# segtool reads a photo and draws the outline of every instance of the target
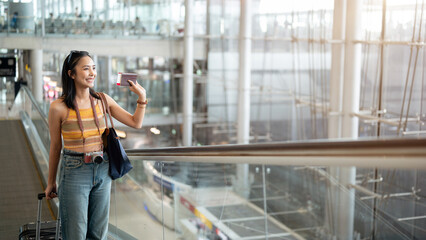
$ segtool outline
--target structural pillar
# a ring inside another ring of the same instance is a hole
[[[330,113],[328,117],[328,138],[332,139],[341,138],[342,136],[342,112],[343,90],[343,78],[345,57],[344,52],[345,27],[346,17],[346,0],[334,0],[333,33],[333,40],[338,41],[333,43],[332,48],[332,54],[330,76],[330,96],[329,101]],[[337,214],[339,214],[336,210],[336,206],[338,206],[338,198],[340,189],[337,185],[329,184],[330,190],[326,207],[328,209],[326,219],[326,221],[329,225],[330,231],[333,235],[337,235]],[[336,179],[339,179],[339,167],[328,167],[329,175]]]
[[[42,17],[41,26],[41,35],[44,36],[45,36],[45,27],[46,11],[46,6],[45,1],[47,0],[41,0],[41,19]]]
[[[342,138],[342,108],[343,86],[344,50],[345,29],[346,11],[346,0],[334,0],[333,33],[333,40],[338,40],[338,42],[334,42],[332,46],[332,53],[330,77],[330,99],[329,104],[330,108],[330,112],[328,120],[328,138]]]
[[[84,4],[84,0],[81,0],[81,2],[80,7],[81,5],[80,10],[80,14],[83,18],[84,17],[83,14],[84,10],[85,12]]]
[[[42,69],[43,59],[43,51],[40,49],[30,50],[30,63],[32,79],[32,93],[36,101],[40,103],[43,101],[43,78],[42,73],[43,73]]]
[[[109,55],[107,56],[106,65],[106,73],[107,73],[105,90],[109,95],[111,92],[111,87],[113,84],[113,80],[112,75],[113,77],[112,70],[112,59],[111,55]]]
[[[342,125],[342,137],[354,139],[358,138],[359,124],[358,118],[354,117],[353,114],[359,112],[360,90],[361,64],[361,45],[353,41],[361,39],[362,0],[351,0],[347,2],[346,34],[344,70],[343,99],[342,110],[343,114]],[[356,167],[343,167],[338,170],[339,181],[346,191],[339,194],[339,199],[337,223],[337,233],[338,239],[353,239],[355,199],[355,194],[354,189],[348,189],[349,184],[355,185],[356,175]]]
[[[105,8],[104,12],[105,16],[104,17],[105,21],[109,20],[110,19],[109,14],[110,8],[109,4],[109,0],[105,0],[104,3]]]
[[[251,34],[252,22],[251,20],[252,16],[251,12],[252,2],[251,0],[241,0],[240,26],[239,41],[239,69],[238,92],[238,105],[237,128],[237,144],[249,144],[250,128],[250,100],[251,78]],[[249,168],[248,164],[237,164],[237,190],[240,195],[247,198],[249,197],[250,190],[249,175]]]
[[[184,43],[184,47],[185,51],[184,58],[184,72],[183,95],[183,142],[182,142],[184,146],[192,146],[192,136],[193,114],[193,44],[193,0],[185,0],[185,20]]]

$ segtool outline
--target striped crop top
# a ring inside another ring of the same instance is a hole
[[[84,147],[96,146],[102,144],[102,135],[106,127],[105,122],[104,115],[97,103],[95,107],[99,123],[99,133],[95,121],[93,112],[92,108],[84,109],[79,110],[83,126],[84,132],[83,132],[85,140]],[[63,136],[64,147],[70,150],[83,147],[83,136],[79,126],[76,111],[69,108],[67,118],[61,123],[62,138]]]

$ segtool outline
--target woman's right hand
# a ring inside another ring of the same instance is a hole
[[[45,190],[46,199],[49,200],[57,197],[57,189],[56,184],[48,184],[48,185]]]

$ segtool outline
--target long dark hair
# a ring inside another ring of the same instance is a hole
[[[62,97],[64,102],[68,108],[75,110],[74,101],[76,93],[76,89],[74,80],[69,76],[76,73],[75,72],[75,67],[78,63],[81,58],[87,56],[92,58],[87,51],[79,51],[73,50],[65,59],[63,64],[62,71],[62,84],[63,90]],[[101,99],[100,98],[97,93],[91,88],[89,89],[90,95],[97,99]],[[68,71],[71,70],[71,74],[69,75]]]

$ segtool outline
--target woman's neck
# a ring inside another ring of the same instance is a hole
[[[88,88],[86,89],[80,89],[82,90],[77,89],[76,92],[75,99],[77,103],[77,104],[81,105],[80,104],[85,102],[85,101],[89,100],[90,92]]]

